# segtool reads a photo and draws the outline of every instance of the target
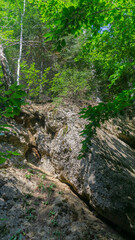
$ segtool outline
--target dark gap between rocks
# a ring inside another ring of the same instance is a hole
[[[87,195],[85,193],[83,196],[77,193],[73,186],[66,182],[66,178],[65,180],[64,178],[60,181],[68,185],[73,193],[82,201],[87,205],[88,209],[92,212],[95,217],[99,219],[111,228],[118,233],[124,238],[126,239],[124,240],[133,240],[135,239],[134,236],[118,226],[114,224],[114,223],[102,216],[90,205]]]
[[[30,162],[36,165],[38,164],[41,158],[41,155],[36,146],[34,146],[30,144],[29,143],[29,147],[26,153],[25,152],[25,156],[28,162]]]
[[[119,133],[118,138],[130,146],[131,148],[135,149],[135,138],[133,137],[122,134],[120,134]]]

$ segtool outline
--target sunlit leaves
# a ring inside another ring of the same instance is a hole
[[[18,85],[14,84],[9,88],[9,90],[4,92],[3,96],[0,96],[0,119],[3,117],[11,118],[15,116],[15,115],[19,115],[21,106],[22,104],[26,104],[24,102],[24,98],[26,95],[27,94],[23,91],[23,87],[22,85],[16,86]],[[8,151],[6,152],[0,152],[0,164],[4,163],[7,159],[9,159],[14,155],[19,155],[19,153],[17,152]],[[0,124],[0,136],[4,136],[7,131],[8,133],[11,129],[11,126],[8,124]]]
[[[76,59],[83,58],[86,60],[91,62],[95,68],[105,92],[111,100],[107,103],[101,103],[95,107],[90,107],[82,111],[82,117],[88,119],[89,123],[81,134],[86,138],[83,142],[82,154],[88,151],[91,137],[96,133],[96,128],[101,126],[100,124],[111,117],[115,117],[119,113],[126,107],[130,106],[135,96],[134,88],[135,62],[135,2],[132,0],[127,1],[123,0],[97,0],[93,1],[89,0],[78,0],[76,5],[63,7],[62,4],[58,14],[54,11],[52,16],[51,14],[51,24],[46,18],[49,29],[49,34],[51,40],[55,39],[58,47],[60,51],[62,47],[61,40],[62,38],[70,34],[78,34],[83,32],[79,30],[85,29],[84,36],[84,40],[82,43],[82,49]],[[113,91],[111,93],[109,97],[110,89]],[[56,1],[54,8],[57,7]],[[85,33],[90,32],[89,36]],[[46,16],[42,15],[45,20]],[[50,1],[47,1],[49,5]],[[53,19],[55,23],[54,26]],[[49,17],[49,10],[48,15]]]
[[[50,84],[50,88],[48,90],[49,94],[50,92],[53,97],[62,97],[81,98],[85,98],[90,89],[90,85],[89,83],[91,80],[91,73],[89,70],[85,69],[85,71],[80,71],[74,68],[75,69],[65,68],[65,69],[63,68],[60,73],[55,74],[55,75],[49,83]]]
[[[21,64],[21,80],[25,79],[26,82],[29,89],[30,89],[29,94],[29,95],[33,97],[33,96],[36,97],[40,95],[41,92],[42,94],[42,89],[45,85],[47,81],[47,75],[50,70],[50,68],[48,68],[44,69],[44,71],[41,77],[40,74],[40,70],[37,69],[34,62],[29,66],[27,64],[24,60]]]
[[[112,102],[104,103],[99,103],[99,105],[95,106],[94,107],[90,106],[87,108],[82,109],[81,113],[80,111],[81,118],[87,119],[89,122],[85,127],[81,134],[85,139],[82,142],[82,149],[79,155],[79,159],[86,156],[86,155],[89,151],[90,145],[91,147],[91,141],[92,137],[96,134],[96,129],[101,126],[102,122],[103,123],[110,118],[113,117],[113,118],[119,115],[120,114],[124,114],[125,109],[133,104],[133,102],[135,99],[135,88],[134,88],[130,90],[125,90],[116,97]]]
[[[18,152],[14,151],[7,151],[6,153],[4,152],[0,152],[0,164],[6,163],[4,162],[8,159],[12,159],[10,158],[14,155],[15,156],[19,156],[20,154]]]
[[[20,21],[23,4],[23,0],[18,0],[10,1],[0,0],[0,41],[3,46],[8,46],[9,44],[10,43],[18,41],[15,36],[18,35],[18,28],[20,28]]]

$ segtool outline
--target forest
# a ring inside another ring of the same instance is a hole
[[[134,0],[67,0],[0,0],[0,105],[0,118],[5,117],[9,118],[19,114],[21,106],[29,99],[35,102],[53,101],[59,104],[65,99],[70,99],[76,102],[80,101],[97,102],[96,106],[89,106],[80,110],[80,117],[89,120],[81,134],[84,138],[82,145],[82,149],[79,155],[80,160],[89,150],[91,142],[91,137],[96,133],[96,129],[105,121],[120,114],[124,114],[127,108],[134,104],[135,98],[135,4]],[[13,155],[17,155],[18,152],[0,152],[0,164]],[[0,124],[1,136],[5,131],[9,131],[7,124]]]

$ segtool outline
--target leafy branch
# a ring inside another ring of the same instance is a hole
[[[81,137],[82,135],[85,139],[82,142],[82,149],[78,157],[78,159],[80,159],[86,156],[89,151],[90,147],[92,143],[91,142],[92,137],[96,134],[96,129],[100,127],[105,121],[111,118],[113,118],[119,115],[120,114],[124,114],[126,108],[132,105],[135,99],[135,88],[134,88],[130,90],[125,90],[116,97],[113,102],[103,103],[99,103],[99,105],[95,106],[94,107],[90,106],[87,108],[83,108],[80,113],[80,118],[87,119],[89,122],[85,127],[83,131],[81,133]]]
[[[12,85],[11,85],[9,89],[9,90],[4,92],[4,96],[0,96],[0,119],[4,118],[2,117],[11,118],[9,117],[13,118],[15,115],[19,115],[22,103],[23,105],[25,104],[24,99],[24,98],[26,95],[26,93],[22,90],[23,86],[24,85],[21,85],[17,86],[16,83]],[[13,154],[14,155],[20,155],[19,153],[10,151],[6,151],[8,152],[0,152],[0,164],[3,164],[6,160],[11,158]],[[11,128],[11,126],[7,124],[0,124],[0,136],[4,136],[5,134],[5,132],[9,132]]]

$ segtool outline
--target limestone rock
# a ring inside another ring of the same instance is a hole
[[[43,168],[56,176],[62,181],[70,185],[72,189],[92,206],[98,214],[99,214],[125,230],[135,235],[135,149],[135,111],[133,111],[125,117],[114,119],[105,123],[102,128],[97,130],[97,135],[93,139],[89,155],[86,159],[80,160],[76,159],[81,148],[82,137],[80,137],[80,132],[84,127],[86,121],[79,118],[78,113],[80,110],[77,106],[73,105],[72,106],[66,105],[56,108],[51,104],[46,104],[44,105],[31,105],[23,108],[21,115],[12,121],[17,133],[15,136],[13,132],[8,136],[4,138],[0,137],[0,143],[4,150],[6,149],[6,145],[16,149],[16,147],[22,152],[21,160],[26,159]]]
[[[92,212],[90,212],[85,203],[84,203],[71,191],[69,187],[52,176],[31,164],[27,163],[23,168],[19,168],[9,167],[7,170],[3,169],[0,173],[0,177],[4,184],[0,185],[0,240],[19,239],[48,240],[89,240],[126,240],[125,238],[113,230],[100,220],[95,217]],[[29,180],[25,177],[32,172],[33,174]],[[54,189],[51,188],[51,194],[48,195],[48,190],[51,185]],[[45,179],[41,177],[45,175]],[[40,189],[42,185],[43,189]]]
[[[115,120],[106,123],[102,128],[102,130],[97,130],[97,136],[92,141],[92,146],[88,158],[81,161],[77,160],[78,153],[81,147],[80,143],[82,138],[78,135],[85,123],[83,120],[79,119],[76,109],[63,108],[59,108],[53,118],[57,126],[63,123],[62,127],[57,128],[56,134],[54,135],[50,144],[50,163],[53,167],[59,179],[68,184],[79,194],[90,203],[90,204],[98,213],[111,221],[115,224],[135,235],[135,157],[135,150],[131,146],[133,147],[132,139],[135,138],[134,132],[135,128],[135,118],[133,115],[132,119],[127,118],[117,120],[117,125]],[[52,119],[49,123],[51,128]],[[122,139],[121,135],[125,136]],[[54,121],[53,123],[53,130],[54,128]],[[124,135],[123,133],[124,128]]]

